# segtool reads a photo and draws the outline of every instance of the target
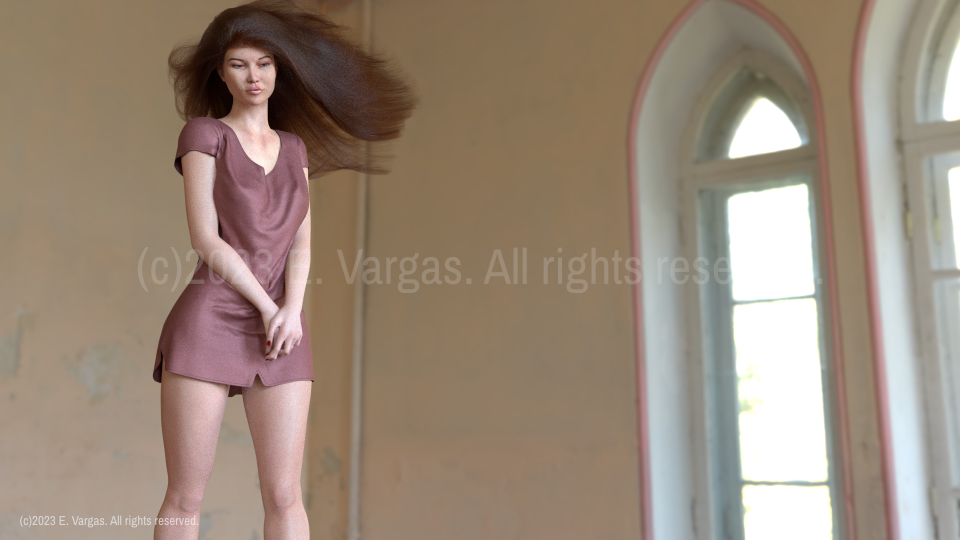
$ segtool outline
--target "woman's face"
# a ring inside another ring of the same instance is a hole
[[[224,56],[224,64],[217,70],[221,78],[226,84],[235,101],[239,101],[251,105],[264,104],[273,92],[276,78],[276,65],[274,55],[269,51],[255,47],[238,47],[228,49]]]

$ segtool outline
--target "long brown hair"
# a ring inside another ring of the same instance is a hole
[[[321,16],[307,12],[288,0],[257,0],[224,10],[207,27],[199,41],[177,44],[168,58],[169,73],[173,83],[178,114],[185,120],[200,116],[223,117],[231,111],[233,97],[217,73],[227,50],[232,47],[253,46],[273,52],[277,66],[277,77],[273,94],[269,98],[268,121],[272,128],[295,133],[303,139],[308,151],[311,178],[342,168],[375,174],[387,174],[387,169],[379,162],[388,157],[377,153],[379,146],[371,144],[368,153],[362,141],[379,142],[397,138],[418,100],[410,87],[394,66],[376,54],[367,52],[346,37],[346,29]]]

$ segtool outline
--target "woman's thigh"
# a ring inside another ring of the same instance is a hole
[[[168,489],[199,502],[212,470],[219,432],[228,396],[229,385],[200,380],[168,372],[164,366],[161,383],[161,424],[169,482]]]
[[[262,494],[266,504],[277,504],[292,503],[289,498],[293,492],[299,494],[299,490],[307,419],[313,381],[295,381],[267,387],[257,377],[252,387],[243,389],[243,402],[254,445]]]

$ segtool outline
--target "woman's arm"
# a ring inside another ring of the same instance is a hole
[[[205,263],[253,304],[263,313],[273,314],[277,308],[276,304],[266,292],[247,265],[232,246],[218,236],[218,217],[213,198],[213,188],[215,179],[216,165],[214,156],[194,150],[183,155],[181,159],[184,180],[187,217],[192,247],[198,251]]]
[[[302,308],[306,285],[308,278],[311,259],[311,222],[309,202],[309,185],[307,169],[304,169],[308,188],[308,206],[306,215],[298,229],[287,258],[285,281],[285,306],[290,306],[290,310],[298,315]]]
[[[304,168],[305,177],[308,187],[308,206],[306,215],[299,227],[287,256],[285,276],[284,304],[271,319],[267,328],[267,335],[275,337],[271,346],[267,347],[266,359],[271,360],[282,354],[289,354],[294,346],[299,345],[303,335],[303,330],[300,317],[310,264],[310,233],[311,227],[310,215],[308,169]]]

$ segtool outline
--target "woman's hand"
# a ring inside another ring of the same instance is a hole
[[[281,354],[289,354],[295,346],[299,345],[303,335],[299,310],[295,313],[285,305],[272,312],[262,312],[268,343],[266,354],[266,360],[274,360]]]
[[[270,307],[261,311],[264,329],[267,336],[266,340],[267,344],[265,352],[265,356],[269,354],[273,342],[273,338],[269,332],[269,331],[273,317],[278,313],[279,307],[275,303],[271,303]]]

